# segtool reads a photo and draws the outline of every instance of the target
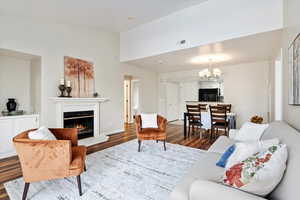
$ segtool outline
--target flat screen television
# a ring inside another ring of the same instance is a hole
[[[202,102],[200,101],[207,102],[215,102],[219,101],[220,93],[220,89],[218,88],[210,88],[202,89],[204,88],[200,89],[199,90],[199,101]]]

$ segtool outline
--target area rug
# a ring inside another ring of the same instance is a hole
[[[121,200],[167,200],[171,192],[180,180],[197,160],[204,156],[204,151],[179,145],[167,143],[167,151],[163,151],[163,145],[160,141],[158,144],[154,141],[146,141],[142,143],[142,148],[140,153],[137,152],[137,140],[134,140],[91,154],[87,156],[87,171],[81,175],[83,192],[81,198],[78,193],[76,178],[72,177],[64,179],[32,183],[29,188],[28,199],[33,200]],[[22,178],[3,184],[11,200],[20,200],[23,191],[24,183]]]

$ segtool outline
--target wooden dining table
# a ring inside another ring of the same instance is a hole
[[[211,128],[211,117],[209,112],[201,112],[201,120],[202,126],[201,128],[208,130],[212,129]],[[227,113],[227,118],[229,125],[229,129],[236,129],[236,114],[234,113]],[[184,137],[185,139],[187,135],[188,117],[188,112],[184,112]]]

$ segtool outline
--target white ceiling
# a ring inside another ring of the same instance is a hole
[[[85,25],[102,28],[108,30],[118,32],[130,29],[138,25],[146,23],[170,14],[185,8],[207,1],[208,0],[0,0],[0,15],[6,15],[32,18],[40,20],[45,20],[53,22],[81,25]],[[130,21],[128,18],[135,18]]]
[[[191,59],[198,56],[215,55],[224,54],[231,59],[225,61],[213,62],[214,67],[220,66],[231,65],[250,62],[266,61],[275,58],[279,52],[281,46],[282,30],[277,30],[275,31],[267,32],[240,38],[225,41],[213,44],[187,49],[177,51],[159,55],[140,59],[132,61],[127,62],[127,63],[140,67],[152,70],[158,72],[167,72],[200,69],[209,65],[209,62],[199,64],[191,63]]]

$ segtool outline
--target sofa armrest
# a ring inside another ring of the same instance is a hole
[[[229,132],[229,138],[234,140],[239,130],[240,129],[230,129]]]
[[[191,185],[189,195],[189,200],[214,200],[218,199],[227,200],[266,200],[264,198],[250,194],[234,188],[229,187],[224,185],[209,181],[197,180]]]

